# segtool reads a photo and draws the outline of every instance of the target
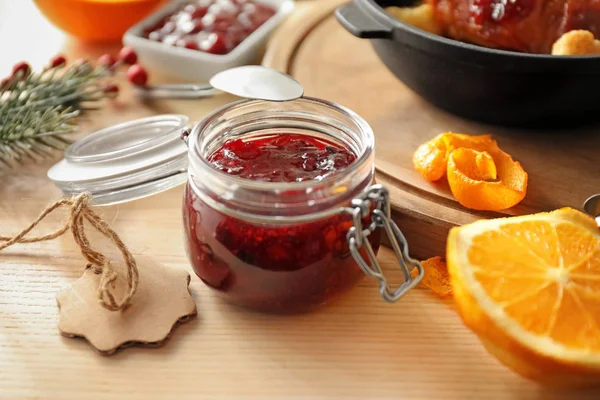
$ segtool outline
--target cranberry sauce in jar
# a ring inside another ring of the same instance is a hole
[[[242,101],[219,110],[198,124],[188,141],[190,152],[190,176],[186,190],[183,210],[187,252],[196,274],[209,286],[215,289],[230,302],[258,310],[277,313],[306,311],[325,303],[353,286],[365,275],[351,256],[346,236],[353,223],[351,214],[339,211],[373,182],[372,131],[362,119],[344,108],[318,100],[303,98],[292,102],[274,103],[259,101]],[[368,236],[375,251],[379,246],[379,230]],[[369,218],[364,219],[364,226],[370,222]]]
[[[209,156],[208,161],[215,169],[247,179],[269,182],[301,182],[307,180],[320,180],[332,172],[343,169],[353,162],[356,158],[355,154],[348,149],[322,139],[318,140],[310,136],[295,134],[278,133],[267,137],[248,141],[237,139],[228,140],[222,147]]]

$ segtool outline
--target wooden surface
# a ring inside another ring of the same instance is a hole
[[[302,16],[297,15],[285,25],[270,47],[263,63],[292,75],[304,85],[306,95],[327,99],[347,106],[365,118],[373,128],[376,138],[376,165],[379,181],[390,188],[397,221],[411,243],[414,255],[424,258],[443,253],[448,228],[481,218],[549,211],[566,205],[581,209],[585,199],[600,191],[600,164],[597,159],[600,148],[600,127],[552,132],[509,130],[491,126],[486,126],[452,116],[429,105],[399,81],[378,58],[369,41],[356,38],[341,27],[332,14],[335,8],[346,0],[322,0],[318,8],[307,9]],[[499,143],[500,147],[522,163],[529,176],[528,194],[518,206],[502,212],[478,212],[466,209],[454,199],[445,181],[429,184],[412,166],[412,154],[419,145],[442,132],[450,131],[477,135],[491,133]],[[427,236],[423,236],[423,225],[429,226]]]
[[[57,327],[58,319],[55,293],[82,275],[83,261],[71,237],[65,236],[52,242],[16,246],[0,253],[0,400],[25,399],[63,400],[120,399],[287,399],[518,400],[599,399],[600,393],[566,392],[544,389],[513,374],[486,353],[476,337],[462,325],[450,302],[441,301],[420,287],[393,306],[380,301],[374,281],[366,280],[334,304],[311,314],[284,317],[251,313],[225,304],[209,291],[192,272],[183,249],[181,218],[182,187],[156,196],[126,204],[101,209],[103,217],[108,220],[135,255],[146,255],[173,268],[184,268],[192,273],[191,290],[198,307],[198,317],[177,329],[164,347],[157,349],[130,348],[110,357],[99,356],[85,341],[60,337]],[[65,38],[40,17],[30,1],[0,1],[0,74],[7,72],[15,61],[28,58],[37,68],[59,49],[71,57],[100,55],[107,47],[86,46]],[[49,201],[61,195],[46,177],[46,170],[58,157],[43,164],[0,173],[0,227],[2,234],[14,233],[30,222]],[[139,104],[124,87],[121,98],[94,115],[82,126],[82,135],[95,127],[162,112],[181,112],[198,119],[217,106],[232,99],[225,97],[193,102],[172,101],[149,105]],[[386,270],[394,271],[395,266],[389,250],[384,249],[379,256]],[[49,228],[63,219],[58,215],[39,228]],[[423,236],[430,231],[424,225]],[[400,275],[391,273],[396,282]]]

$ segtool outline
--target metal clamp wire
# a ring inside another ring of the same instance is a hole
[[[352,208],[344,210],[352,214],[354,226],[349,229],[347,237],[351,254],[356,262],[366,275],[375,278],[379,281],[380,293],[385,302],[393,303],[397,301],[420,282],[425,274],[420,262],[410,257],[408,244],[400,229],[390,217],[390,211],[389,193],[386,188],[380,185],[374,185],[360,197],[352,200]],[[378,228],[382,228],[387,236],[398,261],[404,276],[404,282],[396,289],[392,290],[370,243],[367,237]],[[363,230],[362,219],[370,214],[372,222]],[[369,261],[368,264],[359,252],[360,248],[364,248]],[[418,274],[414,278],[411,273],[412,268],[417,268]]]

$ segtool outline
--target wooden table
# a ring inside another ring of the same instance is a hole
[[[375,282],[366,279],[354,290],[332,305],[310,314],[284,317],[251,313],[223,303],[193,275],[191,290],[198,306],[199,317],[178,328],[164,347],[157,349],[130,348],[110,357],[101,357],[84,341],[60,337],[57,328],[56,292],[82,274],[83,261],[71,237],[66,236],[51,242],[16,246],[0,253],[0,399],[210,399],[225,398],[258,399],[309,398],[313,399],[422,399],[426,400],[559,399],[598,399],[599,393],[564,393],[544,389],[513,374],[487,354],[477,339],[462,323],[449,301],[441,301],[424,289],[418,288],[394,305],[385,304],[378,296]],[[181,202],[182,187],[153,197],[117,206],[102,208],[102,213],[135,254],[146,254],[165,264],[191,271],[182,244]],[[41,17],[30,1],[0,1],[0,74],[7,73],[13,63],[25,58],[38,68],[57,52],[62,51],[72,59],[80,56],[95,57],[116,47],[88,46],[67,39]],[[36,166],[31,164],[12,171],[0,171],[0,235],[16,232],[31,221],[50,201],[61,195],[46,177],[47,168],[60,158]],[[82,134],[93,128],[141,116],[167,112],[183,113],[198,119],[217,106],[231,100],[225,96],[196,102],[172,101],[143,106],[135,100],[125,84],[120,99],[94,114],[82,125]],[[393,271],[395,267],[391,252],[384,248],[379,256],[386,270]],[[48,229],[63,218],[57,215],[39,229]]]

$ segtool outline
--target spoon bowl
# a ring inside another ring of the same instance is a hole
[[[303,96],[304,90],[300,83],[288,75],[273,69],[261,66],[253,65],[231,68],[219,73],[211,78],[210,83],[213,87],[222,91],[244,98],[279,102],[294,100]]]

